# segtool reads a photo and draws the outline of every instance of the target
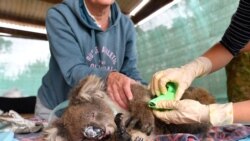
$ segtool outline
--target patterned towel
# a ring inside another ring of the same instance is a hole
[[[154,140],[155,141],[234,141],[250,137],[250,126],[248,126],[240,124],[232,124],[234,125],[216,127],[212,127],[207,133],[208,134],[202,135],[198,134],[198,135],[184,134],[178,133],[180,134],[174,134],[157,136]]]
[[[248,126],[240,124],[235,124],[233,125],[221,127],[214,127],[210,129],[210,130],[202,140],[209,140],[214,141],[212,140],[221,141],[234,141],[245,138],[249,136],[250,136],[250,126]]]

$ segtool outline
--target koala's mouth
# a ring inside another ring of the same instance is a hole
[[[105,134],[105,130],[99,127],[93,126],[88,126],[84,128],[82,132],[85,138],[86,137],[88,139],[94,140],[98,140],[103,139],[109,137]]]

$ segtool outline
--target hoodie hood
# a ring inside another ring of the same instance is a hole
[[[83,24],[87,27],[91,29],[97,30],[101,30],[96,24],[89,14],[88,13],[85,6],[83,2],[83,0],[64,0],[63,3],[64,4],[69,7],[69,8],[81,22]],[[110,29],[113,25],[114,27],[118,22],[121,16],[121,11],[117,3],[115,1],[111,6],[111,25],[109,27]]]

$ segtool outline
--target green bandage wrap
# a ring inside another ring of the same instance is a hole
[[[167,94],[162,94],[155,98],[154,98],[148,102],[148,106],[151,108],[158,110],[167,110],[165,109],[159,109],[156,107],[156,103],[160,102],[158,101],[167,100],[174,100],[175,98],[176,89],[176,85],[174,83],[170,82],[169,83],[168,82],[166,86],[167,88]]]

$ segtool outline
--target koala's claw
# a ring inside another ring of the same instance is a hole
[[[133,129],[138,123],[139,125],[139,119],[132,117],[130,117],[126,122],[125,124],[126,128],[131,129]]]
[[[115,122],[117,127],[117,131],[115,133],[116,138],[120,140],[121,141],[131,141],[131,137],[127,132],[125,127],[122,121],[123,119],[122,113],[118,113],[115,117],[115,121],[114,119]]]
[[[131,117],[126,121],[125,126],[128,130],[136,128],[145,133],[148,135],[150,135],[153,130],[153,128],[154,128],[152,123],[148,122],[150,123],[145,123],[138,118],[132,117]]]
[[[146,125],[148,126],[143,126],[141,130],[141,131],[145,133],[149,136],[153,130],[153,127],[148,124]]]
[[[134,141],[143,141],[143,138],[140,137],[136,137]]]

